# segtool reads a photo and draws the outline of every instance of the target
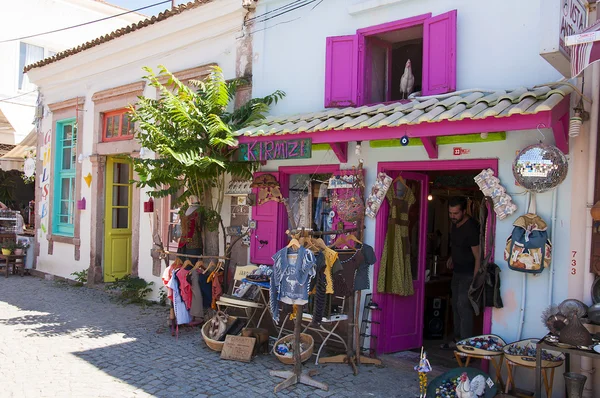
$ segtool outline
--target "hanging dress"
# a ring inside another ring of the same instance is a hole
[[[377,287],[379,293],[389,293],[404,296],[410,296],[414,294],[410,254],[409,227],[408,212],[410,207],[414,204],[416,200],[412,191],[403,183],[394,183],[392,189],[389,189],[386,195],[390,208],[388,220],[388,224],[386,237],[380,265]]]

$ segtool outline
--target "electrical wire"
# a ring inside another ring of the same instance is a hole
[[[0,40],[0,43],[4,43],[13,41],[17,41],[30,38],[49,34],[67,30],[88,25],[95,23],[100,22],[118,17],[156,6],[167,3],[171,3],[171,0],[165,0],[160,2],[121,13],[99,19],[75,25],[46,32],[15,38],[3,40]]]
[[[275,15],[266,16],[267,13],[263,14],[264,18],[260,19],[259,18],[255,19],[249,19],[246,24],[250,22],[257,23],[262,23],[267,21],[273,19],[309,5],[320,0],[306,0],[301,4],[295,4],[291,3],[290,5],[293,5],[293,7],[286,9],[274,14]],[[322,0],[318,3],[320,4]]]
[[[25,96],[32,93],[36,92],[38,90],[34,90],[27,92],[11,97],[0,99],[0,102],[7,102],[10,100],[24,96]]]
[[[247,34],[251,36],[256,33],[270,29],[275,27],[279,25],[290,23],[299,20],[303,15],[300,16],[286,21],[284,21],[280,22],[273,25],[269,26],[259,29],[254,30],[251,32]],[[311,12],[313,10],[323,2],[323,0],[310,0],[310,3],[309,3],[305,5],[311,4],[317,1],[319,2],[310,9]],[[265,22],[269,19],[276,17],[277,16],[272,16],[272,17],[259,22]],[[279,14],[281,15],[285,14],[283,13],[284,14]],[[238,38],[239,39],[242,37]]]
[[[304,2],[309,0],[295,0],[291,2],[259,15],[249,18],[246,22],[248,23],[256,20],[262,18],[267,15],[276,12],[286,9],[296,4]]]

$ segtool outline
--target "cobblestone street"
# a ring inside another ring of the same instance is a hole
[[[202,343],[199,328],[182,330],[177,341],[165,328],[166,307],[155,306],[144,308],[139,306],[119,304],[104,292],[36,278],[12,276],[0,279],[0,370],[2,384],[2,397],[214,397],[256,397],[272,396],[273,388],[278,381],[269,375],[269,370],[287,368],[270,355],[257,357],[249,364],[222,360]],[[330,388],[327,392],[296,385],[277,396],[386,397],[415,397],[418,388],[417,373],[408,368],[361,366],[359,376],[353,376],[349,367],[344,365],[315,366],[319,372],[315,379],[327,383]],[[311,363],[307,368],[316,368]]]

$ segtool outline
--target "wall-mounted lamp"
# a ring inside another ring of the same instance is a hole
[[[153,155],[153,151],[144,147],[141,147],[139,153],[139,157],[142,158],[148,158],[152,156]]]
[[[357,156],[361,156],[361,146],[362,142],[357,140],[355,150],[355,155]]]
[[[581,128],[583,121],[587,121],[589,118],[589,113],[585,111],[582,100],[581,99],[574,109],[573,107],[574,114],[569,120],[569,131],[568,133],[570,137],[577,137],[580,133]]]
[[[433,199],[433,197],[430,193],[427,198],[429,200],[427,201],[432,201]]]
[[[84,160],[90,158],[91,154],[86,154],[80,153],[78,157],[78,163],[82,164]]]

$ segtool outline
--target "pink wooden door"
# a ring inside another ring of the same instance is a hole
[[[374,318],[379,321],[380,325],[377,332],[377,348],[378,352],[386,353],[407,350],[422,346],[423,330],[424,288],[426,261],[426,252],[428,175],[402,171],[401,175],[412,190],[416,200],[414,205],[409,209],[409,240],[411,244],[411,264],[413,279],[414,296],[402,296],[377,292],[377,283],[375,279],[374,301],[378,303],[383,311],[375,311]],[[378,228],[383,225],[385,237],[389,212],[387,200],[382,206],[377,218]],[[384,240],[381,238],[381,242],[377,242],[377,253],[379,260],[383,251]],[[379,270],[377,269],[376,278]]]

